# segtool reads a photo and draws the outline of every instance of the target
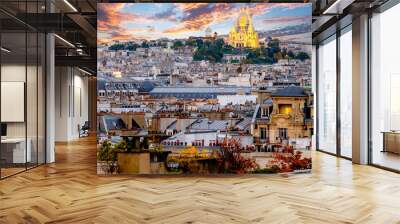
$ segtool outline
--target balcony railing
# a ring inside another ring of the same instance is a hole
[[[257,119],[256,122],[258,125],[265,125],[269,124],[270,120],[269,122],[269,119]]]
[[[266,138],[254,137],[254,143],[257,144],[262,144],[269,143],[269,140]]]

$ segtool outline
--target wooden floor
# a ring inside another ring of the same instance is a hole
[[[94,139],[87,139],[82,141],[57,146],[57,163],[37,168],[0,181],[0,223],[165,223],[309,223],[400,223],[400,175],[372,167],[353,165],[348,161],[313,151],[313,170],[312,174],[285,175],[234,176],[216,177],[133,177],[129,176],[111,177],[97,177],[96,172],[96,163]]]

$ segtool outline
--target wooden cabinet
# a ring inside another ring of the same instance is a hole
[[[382,132],[383,134],[383,152],[390,152],[398,154],[400,154],[400,132]]]

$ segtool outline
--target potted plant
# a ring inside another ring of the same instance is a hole
[[[179,159],[175,157],[169,157],[167,160],[167,165],[168,171],[173,172],[178,172],[180,171],[179,166]]]
[[[269,162],[269,165],[277,165],[279,168],[279,172],[307,172],[311,170],[312,163],[311,158],[303,157],[303,152],[294,150],[294,148],[292,147],[286,147],[283,149],[283,153],[273,153],[273,157],[274,159]]]
[[[242,155],[246,150],[240,144],[237,140],[233,139],[225,139],[221,145],[221,150],[217,160],[219,169],[221,173],[234,173],[239,174],[250,173],[258,168],[257,164],[253,158],[246,158]]]
[[[110,141],[106,140],[104,141],[103,141],[97,154],[98,165],[102,171],[106,174],[112,174],[117,172],[118,170],[118,166],[116,162],[117,156],[116,157],[116,152]]]
[[[166,162],[168,155],[171,152],[169,151],[165,151],[164,152],[163,147],[161,144],[154,147],[150,150],[150,156],[151,162]]]
[[[150,166],[150,154],[148,148],[148,143],[146,138],[142,137],[132,136],[134,137],[124,137],[122,141],[116,146],[118,148],[117,157],[118,164],[119,168],[119,172],[123,174],[149,174],[151,169]]]

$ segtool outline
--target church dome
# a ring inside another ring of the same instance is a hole
[[[239,27],[246,27],[248,24],[248,18],[246,14],[245,13],[241,13],[238,19],[238,23]]]
[[[243,47],[258,48],[259,46],[258,34],[257,33],[254,29],[251,15],[250,14],[248,9],[247,8],[245,9],[241,9],[240,13],[237,18],[236,22],[229,33],[228,38],[228,42],[231,46],[241,48]]]
[[[246,28],[250,25],[251,21],[250,21],[251,19],[249,14],[248,9],[241,9],[240,13],[237,19],[237,26],[241,28]]]

